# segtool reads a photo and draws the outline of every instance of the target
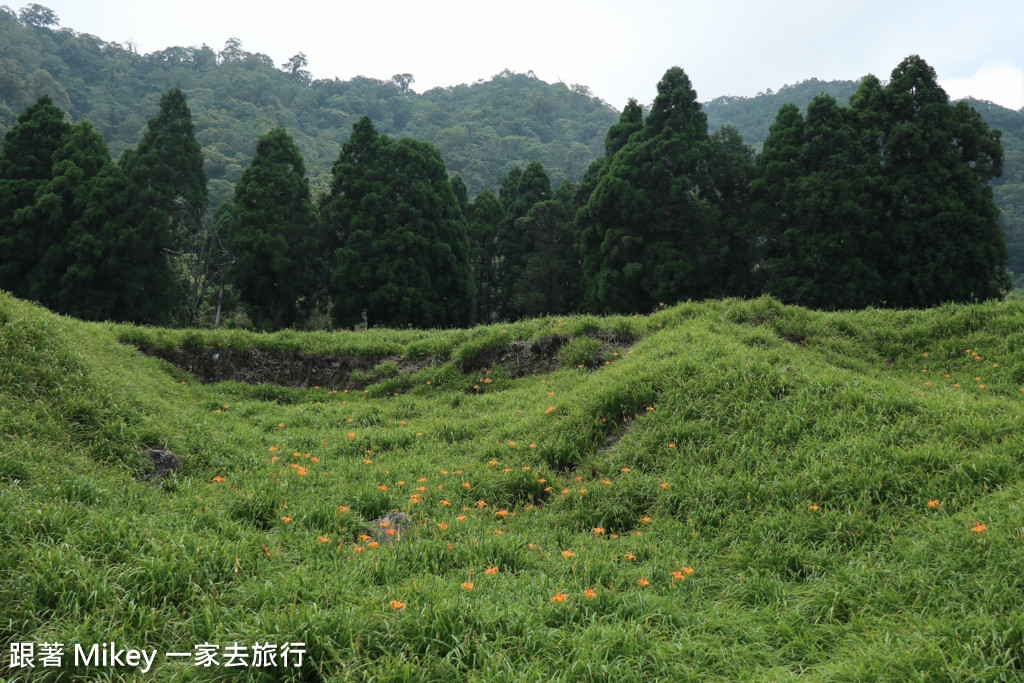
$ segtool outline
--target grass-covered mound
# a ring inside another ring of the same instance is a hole
[[[1020,680],[1024,657],[1024,305],[1018,301],[901,312],[815,313],[766,299],[677,305],[642,317],[542,319],[459,331],[373,330],[364,333],[251,335],[235,331],[171,331],[81,323],[0,294],[0,630],[5,668],[11,643],[64,643],[64,667],[4,670],[13,680],[214,680],[689,680]],[[185,350],[193,358],[227,349],[269,357],[350,359],[334,385],[303,388],[240,381],[204,382],[137,349]],[[74,644],[108,643],[158,652],[152,669],[69,666]],[[304,642],[302,668],[226,668],[227,647]],[[180,455],[182,470],[163,480],[144,478],[146,446],[166,446]],[[220,647],[219,666],[196,667],[191,659],[167,657],[205,643]]]

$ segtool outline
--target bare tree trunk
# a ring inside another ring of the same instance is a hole
[[[219,289],[218,298],[215,316],[214,327],[216,330],[219,326],[221,311],[224,287],[223,282]]]

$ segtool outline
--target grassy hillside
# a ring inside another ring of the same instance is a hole
[[[639,317],[543,319],[458,331],[379,330],[326,334],[173,331],[79,323],[0,293],[0,629],[4,654],[0,672],[13,680],[217,680],[607,680],[1019,680],[1024,662],[1024,535],[1024,302],[1009,302],[902,312],[815,313],[766,299],[682,304]],[[153,670],[69,666],[73,643],[157,650]],[[226,669],[226,647],[304,642],[303,667]],[[9,669],[10,642],[64,643],[64,668]],[[169,446],[184,466],[167,480],[144,480],[142,446]],[[234,380],[207,384],[136,347],[175,358],[210,376],[225,362]],[[236,381],[280,374],[301,387],[318,360],[331,383],[300,388]],[[221,666],[201,667],[165,652],[187,652],[204,642],[219,646]]]

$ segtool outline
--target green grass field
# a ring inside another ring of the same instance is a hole
[[[1024,312],[1022,300],[911,311],[813,312],[767,299],[679,304],[640,317],[539,319],[467,330],[251,334],[238,331],[176,331],[76,322],[0,293],[0,673],[14,681],[154,680],[431,680],[1012,681],[1024,678]],[[257,349],[295,365],[307,354],[351,359],[356,369],[343,384],[302,388],[228,381],[205,384],[170,363],[141,354],[135,345],[163,351],[183,347],[200,356]],[[74,648],[105,644],[156,652],[151,668],[73,664]],[[178,454],[184,467],[166,480],[146,480],[146,446],[166,446]],[[226,667],[231,652],[253,655],[260,644],[278,647],[277,666]],[[47,642],[63,645],[62,666],[43,666],[41,654]],[[281,646],[302,642],[302,666],[284,665]],[[205,644],[217,648],[217,666],[197,666],[194,654]],[[21,667],[24,643],[34,645],[35,668]]]

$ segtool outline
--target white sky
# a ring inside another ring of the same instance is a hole
[[[412,73],[415,91],[487,79],[507,68],[518,73],[531,70],[544,81],[582,84],[620,110],[631,96],[646,104],[653,100],[656,83],[670,66],[682,66],[703,102],[722,95],[748,96],[810,78],[854,80],[870,72],[885,81],[903,57],[919,53],[934,69],[951,97],[975,96],[1014,109],[1024,108],[1024,3],[1020,0],[585,0],[518,0],[509,3],[484,0],[386,1],[332,0],[36,0],[56,13],[62,26],[112,42],[133,41],[141,53],[205,43],[219,51],[230,36],[241,40],[244,51],[268,54],[278,66],[300,51],[307,55],[313,78],[351,78],[358,75],[386,79],[397,73]],[[13,9],[29,4],[8,1]]]

